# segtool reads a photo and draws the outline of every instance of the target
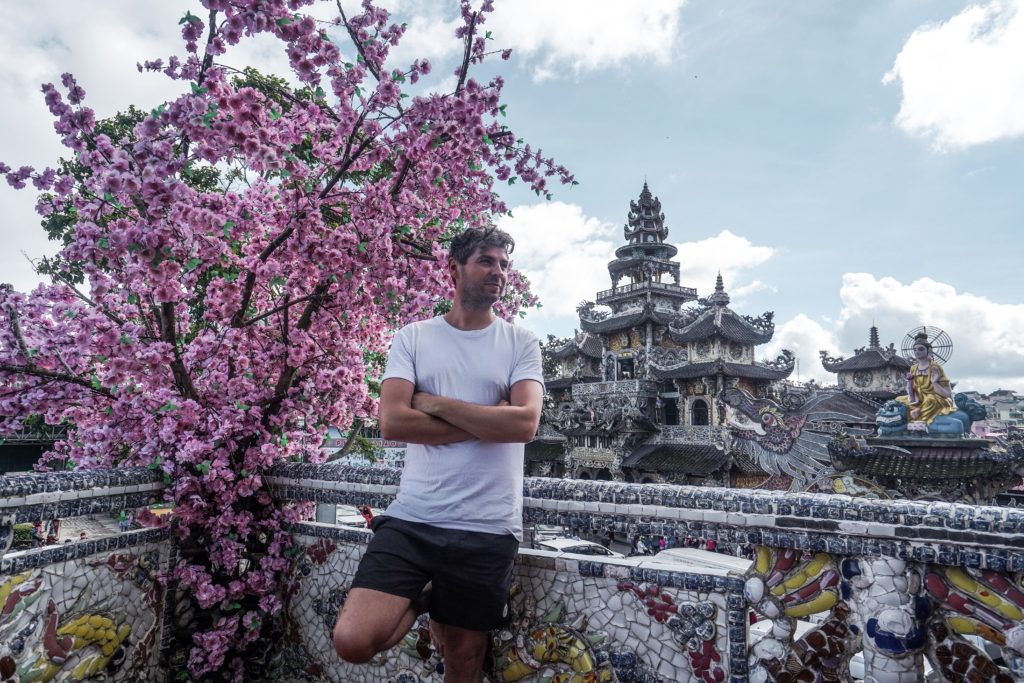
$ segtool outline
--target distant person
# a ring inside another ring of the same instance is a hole
[[[658,550],[659,552],[665,550],[667,546],[667,539],[663,536],[659,536],[657,542]]]
[[[374,515],[370,506],[365,504],[358,507],[357,509],[359,513],[365,521],[367,527],[371,527],[370,526],[374,518]]]
[[[447,314],[405,326],[394,337],[380,393],[380,423],[383,438],[408,443],[400,487],[394,502],[372,522],[374,535],[361,561],[332,636],[338,655],[349,662],[362,663],[400,642],[421,612],[430,611],[432,636],[444,660],[446,682],[481,681],[489,631],[506,624],[514,559],[522,536],[523,444],[535,436],[542,406],[543,378],[539,341],[531,332],[494,317],[493,306],[504,294],[514,242],[508,234],[493,228],[472,228],[454,237],[446,266],[454,284],[454,304]]]

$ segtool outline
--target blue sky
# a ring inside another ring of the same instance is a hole
[[[608,285],[606,264],[622,240],[621,226],[645,179],[662,202],[671,241],[679,246],[683,284],[707,293],[720,269],[737,311],[752,315],[775,310],[778,332],[765,357],[785,347],[798,352],[801,379],[829,380],[818,362],[818,349],[846,355],[867,342],[869,325],[878,324],[883,343],[900,342],[907,329],[923,324],[943,327],[956,343],[947,371],[961,389],[1024,389],[1024,305],[1021,298],[1021,226],[1024,203],[1024,3],[929,0],[778,2],[769,0],[612,2],[501,0],[488,24],[496,47],[513,47],[513,60],[497,64],[505,77],[509,124],[521,135],[575,171],[580,186],[557,189],[550,203],[512,186],[504,193],[514,215],[500,222],[519,239],[515,262],[530,275],[546,306],[523,321],[540,335],[573,333],[576,303]],[[0,5],[0,88],[7,106],[0,116],[0,159],[12,165],[47,163],[60,154],[37,85],[74,70],[101,117],[134,102],[146,107],[173,95],[164,80],[135,72],[136,60],[175,52],[177,22],[188,3],[48,2]],[[400,0],[388,4],[411,27],[393,62],[428,56],[436,67],[427,87],[448,88],[459,46],[451,37],[458,8],[452,3]],[[30,194],[0,188],[4,241],[0,277],[24,288],[36,281],[19,251],[37,256],[50,251],[32,213]],[[256,42],[228,55],[230,62],[283,71],[284,60],[268,43]]]

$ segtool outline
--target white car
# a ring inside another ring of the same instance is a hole
[[[532,534],[532,539],[533,547],[537,547],[537,543],[558,538],[565,537],[567,533],[566,529],[560,526],[554,525],[537,524],[533,526]]]
[[[346,526],[362,528],[366,528],[366,522],[364,517],[360,514],[358,509],[354,506],[339,504],[336,507],[336,524]]]
[[[535,542],[536,549],[594,557],[617,558],[624,558],[623,554],[610,550],[599,544],[584,540],[568,538],[555,538]]]

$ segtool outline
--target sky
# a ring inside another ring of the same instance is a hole
[[[772,0],[647,0],[644,4],[598,0],[499,0],[487,23],[495,48],[512,48],[512,60],[496,64],[506,81],[507,121],[513,130],[575,173],[579,186],[555,188],[550,201],[515,186],[502,190],[513,215],[498,222],[518,240],[513,263],[528,275],[544,306],[521,321],[541,337],[571,335],[578,326],[575,306],[611,285],[606,266],[623,240],[622,226],[645,181],[660,200],[681,269],[681,284],[708,295],[720,271],[735,311],[752,316],[774,310],[777,333],[758,355],[770,359],[787,347],[800,359],[794,379],[834,382],[821,366],[818,350],[844,356],[867,344],[870,325],[877,325],[882,343],[900,346],[906,333],[920,325],[944,329],[955,345],[945,369],[959,390],[1024,389],[1024,299],[1022,295],[1024,188],[1024,0],[971,3],[958,0],[889,0],[782,3]],[[146,110],[176,95],[178,85],[159,75],[137,73],[136,62],[180,52],[178,19],[197,2],[36,0],[32,3],[0,3],[0,159],[12,166],[53,164],[63,154],[38,87],[71,70],[87,92],[86,102],[103,118],[133,103]],[[388,66],[426,57],[435,67],[423,88],[450,90],[460,45],[454,38],[458,4],[437,0],[392,0],[383,4],[410,27]],[[33,210],[34,196],[0,186],[0,280],[28,290],[39,281],[27,259],[54,253]],[[272,40],[254,40],[228,52],[224,61],[286,75],[287,62]],[[326,17],[333,2],[315,12]]]

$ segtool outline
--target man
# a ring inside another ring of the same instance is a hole
[[[450,313],[403,327],[394,338],[381,390],[380,425],[383,438],[408,442],[406,460],[398,495],[386,511],[373,519],[374,536],[361,562],[334,631],[336,652],[347,661],[361,663],[398,643],[421,612],[430,611],[432,635],[444,658],[446,683],[480,682],[489,631],[505,624],[513,563],[522,535],[523,446],[537,431],[542,404],[543,380],[539,343],[533,334],[495,317],[491,309],[504,293],[514,241],[504,232],[492,228],[467,230],[452,241],[447,268],[456,288]]]

